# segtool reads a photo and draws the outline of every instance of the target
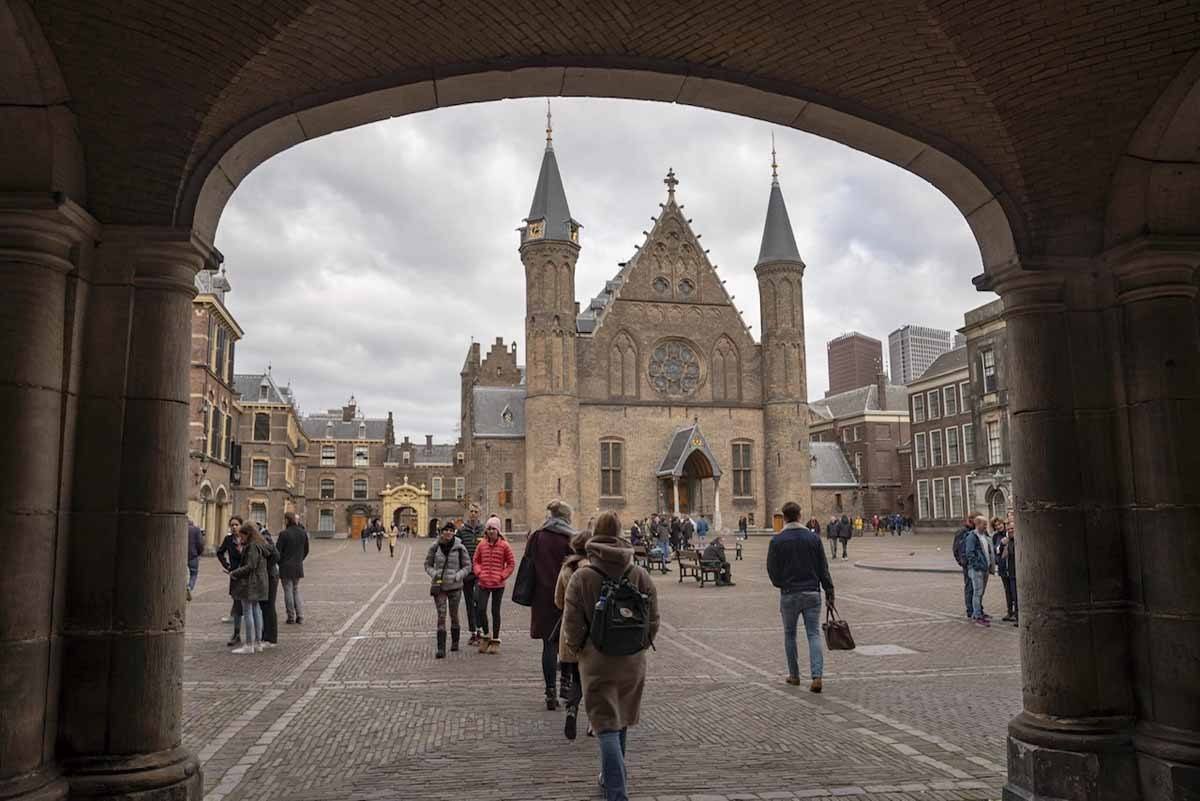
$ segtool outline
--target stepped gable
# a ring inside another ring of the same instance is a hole
[[[684,207],[676,203],[674,186],[678,183],[672,171],[665,181],[669,189],[667,202],[662,204],[650,230],[646,231],[643,243],[577,318],[577,331],[582,334],[594,334],[598,331],[617,300],[733,307],[748,336],[749,330],[727,291],[685,213]]]

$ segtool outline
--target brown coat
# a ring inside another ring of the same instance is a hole
[[[603,579],[594,569],[580,569],[575,572],[567,587],[561,637],[578,653],[585,705],[592,728],[597,732],[617,730],[638,724],[646,670],[646,651],[630,656],[609,656],[598,651],[588,638],[591,617]],[[586,546],[590,564],[610,576],[620,576],[633,562],[633,547],[624,540],[606,537],[593,537]],[[659,620],[656,588],[648,572],[639,566],[634,566],[629,577],[631,582],[649,596],[650,637],[652,642],[657,635]]]
[[[587,557],[576,554],[567,558],[560,571],[555,590],[555,604],[560,610],[564,608],[566,592],[571,578],[577,570],[589,564]],[[566,638],[560,637],[559,642],[558,658],[560,662],[575,663],[579,662],[579,653],[567,642]]]
[[[560,570],[566,557],[571,553],[570,539],[577,533],[562,519],[550,517],[538,530],[531,534],[526,544],[525,552],[532,555],[534,567],[535,584],[531,608],[530,636],[534,639],[546,639],[552,635],[561,613],[555,602],[555,588]]]

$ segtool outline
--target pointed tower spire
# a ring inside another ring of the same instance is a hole
[[[580,224],[571,217],[557,162],[552,139],[552,120],[549,102],[547,100],[546,134],[546,145],[531,207],[522,230],[521,244],[541,240],[569,241],[578,244]]]
[[[772,135],[772,181],[765,224],[757,264],[780,261],[802,262],[794,237],[792,228],[778,179],[778,167],[774,144],[774,139]]]

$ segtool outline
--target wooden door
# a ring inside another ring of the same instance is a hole
[[[781,531],[784,525],[784,519],[782,514],[775,514],[773,517],[773,528],[775,532]]]
[[[367,519],[365,515],[355,514],[351,517],[351,539],[357,539],[361,538],[363,530],[367,523]]]

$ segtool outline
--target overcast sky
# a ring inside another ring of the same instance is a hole
[[[527,214],[544,147],[545,101],[532,99],[463,106],[420,113],[327,136],[279,154],[246,177],[225,210],[216,236],[233,288],[227,304],[246,332],[235,355],[237,373],[259,372],[271,364],[276,381],[291,385],[305,413],[338,406],[353,394],[368,417],[395,413],[397,435],[457,437],[460,370],[472,338],[487,345],[499,336],[516,341],[523,364],[523,273],[515,230]],[[584,225],[576,279],[577,297],[585,306],[641,242],[666,193],[662,180],[671,166],[680,180],[677,194],[757,339],[760,329],[754,273],[769,191],[771,132],[775,132],[781,183],[805,269],[805,305],[810,396],[822,397],[828,385],[825,342],[854,329],[884,341],[890,331],[908,322],[952,329],[963,326],[962,313],[995,297],[976,292],[969,280],[982,270],[978,248],[962,215],[938,190],[902,169],[827,140],[754,120],[690,107],[641,101],[554,99],[554,144],[572,215]]]

